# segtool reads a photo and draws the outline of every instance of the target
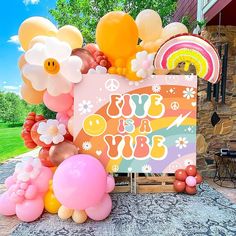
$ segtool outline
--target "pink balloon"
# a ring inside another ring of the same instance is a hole
[[[14,184],[16,183],[16,177],[14,176],[10,176],[5,180],[5,184],[6,188],[8,188]]]
[[[192,187],[196,186],[196,182],[197,184],[196,178],[192,176],[188,176],[186,179],[186,184],[191,187]]]
[[[58,96],[52,96],[47,92],[45,92],[43,98],[44,104],[51,110],[57,112],[64,112],[68,110],[73,104],[73,97],[69,94],[62,94]]]
[[[107,182],[106,193],[109,193],[113,191],[115,187],[115,181],[113,176],[112,175],[108,175],[107,178]]]
[[[56,118],[58,121],[66,126],[67,126],[69,118],[71,118],[65,113],[57,113]]]
[[[38,177],[34,180],[33,179],[32,184],[36,186],[38,191],[38,192],[43,193],[44,193],[48,190],[49,186],[49,180],[52,179],[52,174],[53,176],[51,169],[46,167],[42,166],[41,172]]]
[[[105,194],[102,200],[96,206],[88,208],[85,210],[89,218],[90,218],[97,221],[103,220],[109,216],[112,208],[112,201],[109,195],[110,194]]]
[[[19,204],[16,205],[16,214],[19,219],[26,222],[31,222],[35,220],[40,217],[43,212],[44,208],[44,203],[42,198],[40,197],[37,198],[33,200],[25,200],[23,203]]]
[[[0,214],[3,215],[8,216],[15,215],[16,213],[16,206],[14,202],[10,200],[10,197],[8,191],[4,192],[1,196],[0,194]]]
[[[36,198],[37,196],[37,187],[34,185],[29,185],[25,193],[25,198],[30,200]]]
[[[89,155],[79,154],[80,155],[75,155],[63,161],[58,167],[54,175],[53,180],[53,184],[54,192],[56,197],[65,207],[78,210],[83,210],[87,208],[95,205],[100,202],[103,197],[106,190],[106,183],[107,175],[105,170],[102,164],[95,158]]]

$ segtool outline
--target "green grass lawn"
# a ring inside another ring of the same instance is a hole
[[[24,145],[23,141],[20,135],[21,133],[21,127],[7,127],[7,125],[1,124],[0,127],[0,162],[4,162],[3,161],[11,158],[28,151],[28,150]]]

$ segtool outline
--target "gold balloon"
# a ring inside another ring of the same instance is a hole
[[[84,223],[87,219],[87,215],[85,211],[81,210],[79,211],[75,210],[72,215],[72,219],[75,220],[73,221],[79,224]]]
[[[44,204],[45,208],[49,213],[54,214],[58,213],[58,211],[61,205],[59,201],[56,198],[53,192],[52,191],[48,191],[44,197]]]
[[[144,41],[152,41],[156,40],[160,37],[162,30],[162,21],[158,13],[153,10],[149,9],[148,9],[141,11],[137,16],[135,21],[136,23],[138,28],[139,38],[143,40]]]
[[[132,17],[128,14],[124,12],[120,11],[112,11],[103,16],[100,20],[97,26],[96,31],[96,41],[101,51],[111,60],[121,58],[125,59],[129,57],[136,51],[136,47],[138,42],[138,30],[135,22]]]
[[[43,97],[44,91],[38,91],[34,90],[32,86],[31,85],[27,83],[28,84],[23,83],[21,87],[21,95],[24,100],[29,103],[32,104],[36,105],[42,103],[43,101]]]
[[[21,24],[21,25],[18,32],[19,40],[23,49],[28,51],[28,47],[30,42],[34,37],[39,35],[50,36],[55,36],[58,30],[57,29],[54,24],[47,19],[42,17],[31,17],[27,19]]]
[[[80,31],[75,27],[70,25],[67,25],[60,28],[57,34],[57,38],[63,41],[65,41],[70,44],[71,48],[73,49],[77,48],[81,48],[83,44],[83,37]]]
[[[58,215],[60,219],[64,220],[69,219],[72,215],[74,211],[73,209],[66,208],[66,207],[62,205],[59,209],[58,211]]]
[[[52,163],[56,166],[60,165],[64,160],[71,156],[78,154],[78,151],[76,147],[72,142],[68,141],[64,141],[56,145],[51,146],[50,150],[49,151],[49,158]]]

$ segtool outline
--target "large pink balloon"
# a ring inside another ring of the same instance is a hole
[[[107,175],[104,168],[100,162],[95,158],[89,155],[79,154],[71,157],[62,162],[58,167],[54,175],[53,180],[53,184],[54,192],[56,197],[65,207],[77,210],[83,210],[87,208],[95,205],[99,203],[103,197],[106,190]]]
[[[16,206],[14,202],[10,201],[10,197],[8,191],[4,192],[1,196],[0,194],[0,214],[3,215],[8,216],[15,215],[16,213]]]
[[[111,211],[112,207],[112,201],[109,195],[110,194],[105,194],[102,200],[96,206],[88,208],[85,210],[89,218],[90,218],[97,221],[103,220],[108,217]]]
[[[45,92],[43,98],[44,104],[51,110],[57,112],[64,112],[71,108],[71,107],[73,104],[73,97],[69,94],[62,94],[58,96],[52,96],[47,92]]]
[[[25,201],[21,204],[17,204],[16,207],[16,214],[19,219],[26,222],[31,222],[35,220],[40,217],[43,212],[44,208],[44,204],[43,199],[42,197],[39,197],[33,200],[27,200]]]

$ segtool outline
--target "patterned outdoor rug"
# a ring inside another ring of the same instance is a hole
[[[216,191],[207,184],[202,184],[197,195],[191,196],[180,194],[140,194],[136,195],[128,194],[113,194],[113,208],[112,213],[109,218],[101,222],[89,221],[81,225],[76,224],[70,220],[68,221],[62,221],[56,216],[46,214],[38,221],[31,223],[23,223],[16,227],[12,235],[23,236],[27,235],[48,236],[50,235],[59,236],[67,235],[72,236],[106,236],[110,235],[125,236],[136,236],[140,235],[145,236],[155,236],[153,235],[163,236],[167,235],[176,236],[210,235],[215,236],[219,235],[232,236],[236,236],[236,205],[231,203],[222,195]]]

